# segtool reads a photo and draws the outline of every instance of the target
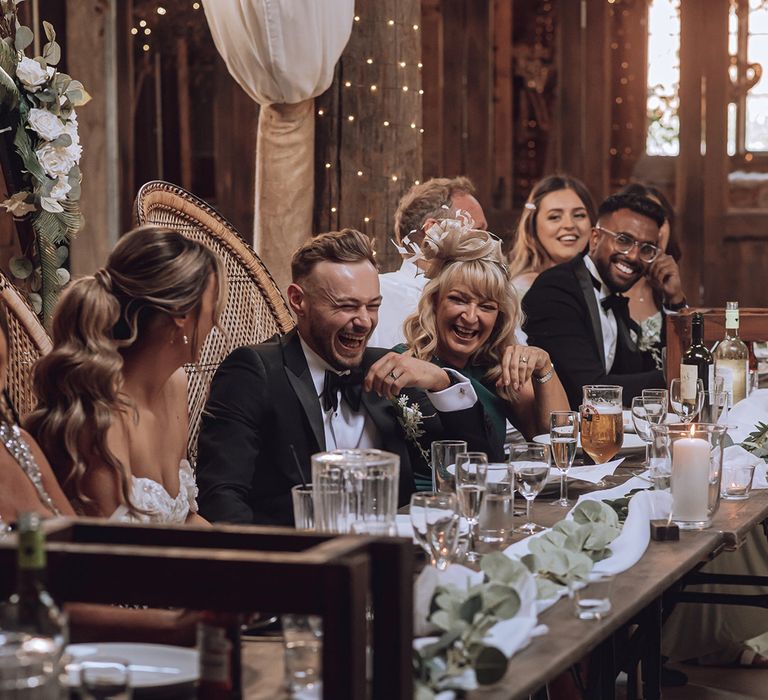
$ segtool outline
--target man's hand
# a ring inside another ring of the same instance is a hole
[[[363,385],[365,392],[374,391],[381,396],[390,400],[397,397],[403,388],[417,388],[430,391],[440,391],[447,388],[452,384],[448,372],[429,362],[417,359],[408,355],[390,352],[373,364],[366,375]]]
[[[665,253],[660,253],[651,265],[647,274],[650,284],[656,289],[662,293],[665,303],[672,305],[680,304],[684,302],[685,298],[682,289],[682,283],[678,266],[673,257]]]
[[[550,358],[547,352],[537,347],[521,345],[509,345],[505,349],[501,362],[502,373],[497,382],[497,388],[512,385],[516,392],[529,381],[534,372],[540,377],[547,373],[553,367]]]

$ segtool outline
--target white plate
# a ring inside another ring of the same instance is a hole
[[[640,437],[633,433],[625,433],[623,443],[620,452],[630,451],[640,449],[644,449],[646,444]],[[549,434],[544,434],[533,437],[533,442],[548,445],[550,444],[550,438]],[[579,450],[581,447],[581,436],[579,436],[578,445]]]
[[[79,669],[78,662],[94,656],[124,659],[130,663],[131,687],[139,689],[160,688],[196,682],[199,676],[198,653],[196,649],[166,645],[154,644],[119,643],[95,643],[93,644],[73,644],[67,646],[66,653],[72,656],[72,661],[67,664],[67,680],[71,687],[76,687],[78,683]]]

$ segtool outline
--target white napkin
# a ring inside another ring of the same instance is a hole
[[[756,456],[743,448],[739,445],[732,445],[724,449],[723,462],[723,469],[744,466],[755,466],[755,470],[752,483],[752,489],[768,489],[768,479],[766,475],[766,462],[761,458]]]
[[[646,551],[650,540],[650,520],[668,518],[672,505],[672,498],[671,493],[664,491],[650,491],[646,490],[635,494],[630,501],[628,516],[623,526],[621,534],[611,543],[610,548],[612,552],[611,556],[595,564],[594,573],[618,574],[624,572],[636,564]]]
[[[728,433],[734,443],[740,443],[755,429],[755,425],[759,422],[765,422],[768,415],[768,389],[762,389],[752,392],[749,396],[738,403],[729,411],[726,421],[730,427]]]
[[[415,544],[419,544],[415,537],[410,515],[408,514],[396,514],[395,519],[395,524],[398,537],[411,538]],[[466,519],[462,517],[459,522],[459,534],[463,534],[467,533],[469,529]]]
[[[615,471],[624,460],[624,457],[616,460],[597,465],[581,466],[572,466],[568,472],[568,478],[584,481],[591,483],[598,483],[607,476],[613,475]],[[560,476],[560,470],[555,467],[550,469],[549,481],[559,480]]]
[[[456,564],[450,564],[445,571],[439,571],[436,567],[430,566],[425,567],[419,575],[414,585],[414,636],[419,637],[435,633],[438,629],[426,619],[434,592],[438,585],[450,585],[461,590],[466,590],[483,581],[484,573]]]

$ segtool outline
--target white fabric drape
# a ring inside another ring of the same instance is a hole
[[[261,105],[257,153],[254,234],[257,249],[283,291],[290,279],[289,264],[292,251],[312,234],[312,213],[314,197],[314,121],[313,98],[327,89],[332,82],[335,66],[350,36],[354,13],[354,0],[204,0],[204,9],[214,42],[230,73],[251,98]],[[237,128],[237,115],[232,115],[233,128]]]

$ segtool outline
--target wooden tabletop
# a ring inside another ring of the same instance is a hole
[[[574,616],[570,599],[565,598],[540,615],[539,622],[549,626],[551,632],[533,640],[527,648],[517,653],[510,661],[506,676],[499,684],[470,693],[471,700],[512,700],[527,696],[570,667],[637,614],[687,573],[725,546],[729,548],[739,546],[748,531],[768,516],[768,491],[755,491],[747,501],[722,501],[711,529],[695,532],[682,532],[678,542],[651,542],[644,556],[634,567],[616,577],[612,599],[613,610],[606,619],[599,621],[581,621]],[[282,646],[279,638],[243,642],[243,696],[257,700],[281,700],[288,697],[283,688],[283,669]],[[542,498],[534,503],[533,518],[535,522],[550,526],[562,518],[567,511]],[[617,483],[637,466],[630,463],[610,480]],[[590,487],[582,484],[571,489],[573,498]]]

